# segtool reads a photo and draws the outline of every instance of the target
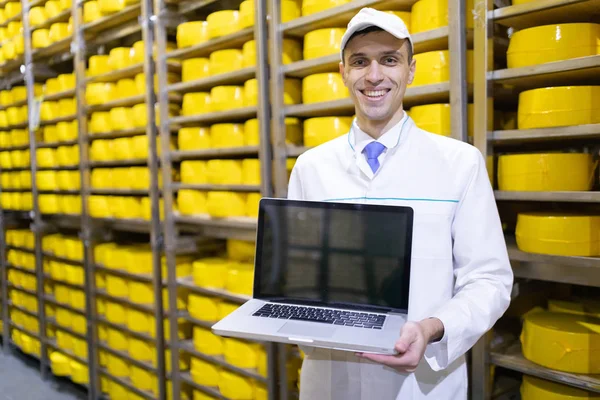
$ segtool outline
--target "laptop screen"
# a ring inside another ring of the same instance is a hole
[[[410,261],[412,242],[413,210],[407,207],[321,202],[311,202],[276,199],[263,199],[260,203],[254,288],[254,298],[352,308],[373,308],[406,312],[408,308],[408,294],[410,278]]]

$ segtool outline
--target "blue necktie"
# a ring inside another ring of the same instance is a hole
[[[383,152],[386,147],[379,142],[373,141],[366,146],[364,150],[365,150],[367,157],[367,162],[374,173],[379,169],[380,165],[378,159],[379,155]]]

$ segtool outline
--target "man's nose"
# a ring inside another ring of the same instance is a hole
[[[366,79],[369,83],[374,84],[380,83],[383,79],[383,76],[381,68],[382,68],[380,64],[375,60],[373,60],[370,64],[367,72]]]

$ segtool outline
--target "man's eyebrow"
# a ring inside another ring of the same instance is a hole
[[[398,50],[391,50],[380,53],[380,54],[384,56],[394,55],[396,56],[403,57],[402,53]],[[366,53],[361,53],[363,52],[359,53],[354,53],[348,58],[362,57],[366,56]]]

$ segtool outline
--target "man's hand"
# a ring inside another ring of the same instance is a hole
[[[443,337],[443,324],[439,319],[431,318],[418,322],[408,322],[402,327],[399,338],[395,344],[395,348],[398,354],[394,356],[374,354],[362,353],[357,354],[357,356],[386,365],[401,372],[414,372],[423,356],[428,343],[439,339]]]

